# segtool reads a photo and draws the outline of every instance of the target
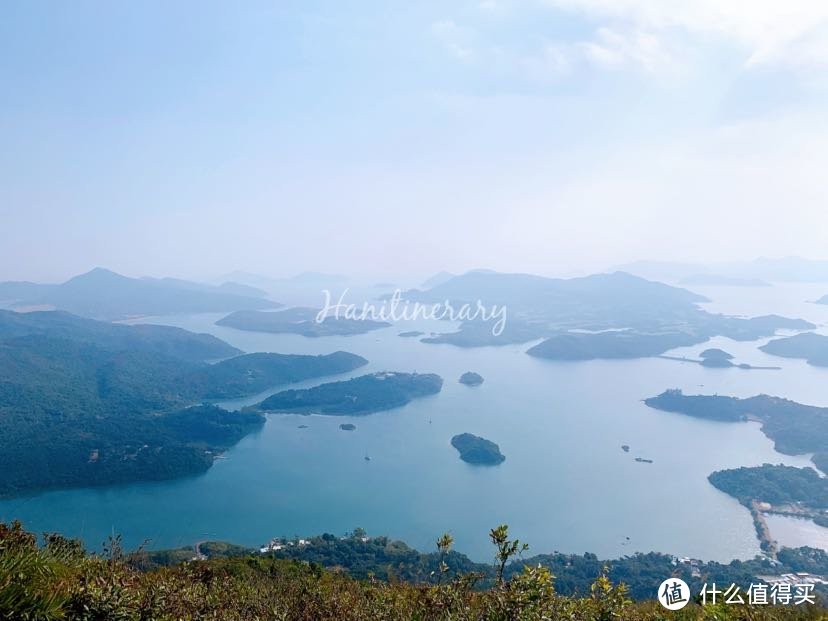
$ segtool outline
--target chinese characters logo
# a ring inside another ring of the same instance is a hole
[[[679,610],[686,606],[690,599],[690,588],[683,580],[676,578],[671,578],[662,582],[658,589],[658,599],[662,606],[669,610]]]

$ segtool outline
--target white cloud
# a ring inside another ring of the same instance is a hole
[[[442,20],[432,23],[430,29],[431,33],[453,56],[462,61],[468,61],[472,59],[474,55],[474,51],[470,45],[471,35],[468,30],[460,27],[452,20]]]
[[[635,30],[625,32],[606,27],[597,29],[594,39],[576,44],[588,60],[596,64],[611,68],[624,66],[629,64],[638,65],[649,71],[654,71],[673,65],[673,54],[666,49],[660,38],[650,33]]]
[[[550,0],[538,0],[545,6],[581,13],[590,18],[615,20],[662,38],[672,29],[681,29],[692,35],[715,35],[744,48],[746,66],[783,64],[803,67],[828,65],[828,44],[825,39],[828,32],[828,2],[820,0]]]

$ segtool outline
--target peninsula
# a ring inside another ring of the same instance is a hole
[[[312,388],[283,391],[269,397],[256,407],[261,411],[268,412],[337,415],[369,414],[391,409],[405,405],[414,399],[440,393],[443,381],[437,374],[427,374],[392,372],[380,372],[362,376],[345,381],[326,383]]]
[[[727,422],[740,422],[752,420],[762,423],[762,432],[774,441],[776,450],[782,453],[791,455],[814,453],[812,460],[823,472],[828,465],[828,408],[806,405],[782,398],[763,395],[743,399],[717,395],[684,395],[680,389],[670,389],[657,396],[646,399],[644,404],[656,409],[702,418]]]
[[[60,312],[18,313],[0,310],[0,448],[0,498],[43,490],[172,479],[204,472],[218,455],[264,424],[264,417],[256,411],[233,412],[210,405],[191,406],[211,400],[251,395],[277,384],[341,373],[366,364],[366,359],[344,352],[321,356],[285,355],[271,353],[236,355],[242,353],[216,337],[191,333],[178,328],[151,325],[131,326],[95,321]],[[229,356],[214,365],[204,361]]]
[[[828,366],[828,336],[812,332],[807,332],[788,337],[773,340],[758,349],[776,356],[788,358],[805,359],[810,364],[816,366]]]
[[[390,326],[390,323],[382,321],[349,319],[332,316],[325,317],[323,321],[316,321],[319,310],[305,307],[294,307],[283,310],[271,311],[245,310],[234,312],[217,321],[216,325],[224,326],[246,331],[296,334],[307,337],[338,336],[355,335]]]

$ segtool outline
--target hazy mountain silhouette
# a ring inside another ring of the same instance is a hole
[[[0,299],[17,307],[49,307],[88,317],[113,320],[136,316],[178,313],[217,312],[230,312],[235,310],[276,308],[278,304],[260,297],[261,292],[253,291],[256,295],[240,295],[236,286],[215,287],[170,278],[162,279],[139,279],[126,277],[103,268],[95,268],[89,272],[75,277],[59,285],[44,285],[29,283],[0,283]]]

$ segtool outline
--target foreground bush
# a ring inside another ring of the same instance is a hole
[[[256,556],[185,563],[172,567],[140,572],[124,560],[116,539],[99,555],[86,555],[79,544],[56,535],[45,536],[42,546],[18,524],[0,525],[0,619],[19,620],[207,620],[354,621],[409,619],[427,621],[503,620],[638,621],[670,619],[685,620],[750,621],[828,619],[825,608],[814,606],[783,607],[711,606],[690,605],[680,612],[667,612],[656,602],[631,603],[624,586],[612,584],[604,575],[597,578],[588,597],[576,598],[557,596],[554,590],[554,577],[544,567],[528,567],[507,580],[499,570],[497,584],[484,590],[476,589],[478,577],[471,575],[449,577],[445,563],[429,584],[393,583],[356,579],[306,563]],[[492,530],[499,568],[523,547],[520,543],[509,539],[506,527]],[[451,538],[445,535],[437,544],[443,555],[451,548]]]

